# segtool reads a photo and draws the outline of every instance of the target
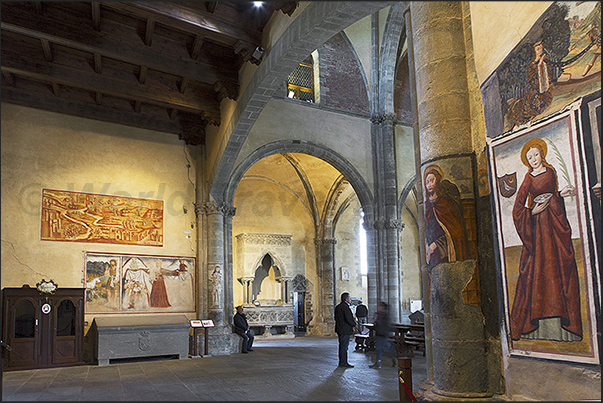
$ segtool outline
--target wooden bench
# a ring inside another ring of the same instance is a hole
[[[396,336],[396,346],[398,354],[405,355],[412,354],[412,350],[422,350],[423,356],[425,356],[425,333],[424,324],[414,323],[416,324],[402,324],[394,325]]]
[[[416,349],[422,351],[424,358],[425,356],[425,339],[424,334],[420,335],[418,335],[410,333],[406,333],[405,335],[404,333],[404,343],[408,345],[412,346]]]
[[[369,335],[367,334],[354,334],[356,344],[355,349],[355,350],[359,350],[364,351],[366,352],[369,346],[368,343],[369,339]]]

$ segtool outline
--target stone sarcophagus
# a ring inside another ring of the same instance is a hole
[[[285,305],[263,306],[255,306],[245,307],[245,312],[249,324],[259,338],[291,338],[295,337],[293,329],[294,325],[294,309],[293,305],[287,304]]]
[[[89,332],[92,333],[92,339],[94,359],[98,361],[98,365],[106,365],[113,359],[148,357],[176,356],[180,359],[188,358],[189,348],[189,333],[190,323],[185,315],[148,315],[137,317],[123,315],[118,317],[95,317]]]

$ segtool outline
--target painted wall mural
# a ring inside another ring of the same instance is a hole
[[[473,163],[470,157],[455,157],[439,161],[435,164],[426,165],[423,169],[423,177],[425,208],[426,262],[429,269],[443,262],[453,262],[472,258],[477,256],[476,249],[475,213],[473,207],[474,195],[472,183],[472,169]]]
[[[529,122],[535,121],[562,109],[579,97],[601,89],[601,2],[576,2],[554,2],[538,20],[528,33],[484,84],[482,88],[486,115],[490,115],[486,123],[488,135],[493,137],[512,130]]]
[[[120,196],[116,196],[48,189],[42,189],[41,240],[98,243],[105,243],[129,245],[163,246],[163,201]]]
[[[85,272],[86,304],[85,313],[162,312],[195,312],[195,258],[190,257],[114,254],[85,252]]]
[[[581,102],[576,102],[563,113],[532,126],[489,141],[499,249],[505,298],[505,310],[511,354],[593,363],[598,363],[598,348],[596,336],[596,321],[593,268],[593,260],[596,256],[588,241],[591,223],[587,218],[586,186],[582,181],[583,156],[578,116]]]

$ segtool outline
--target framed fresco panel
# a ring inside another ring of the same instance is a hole
[[[564,111],[549,119],[493,140],[488,140],[500,262],[510,354],[587,363],[599,363],[597,341],[593,272],[589,239],[590,235],[583,177],[579,132],[580,128],[577,111],[580,106],[579,100]]]
[[[187,257],[147,255],[115,254],[86,252],[84,260],[85,272],[86,304],[85,313],[149,313],[172,312],[195,312],[195,257]]]
[[[64,241],[94,243],[105,243],[131,245],[158,246],[163,246],[163,200],[158,200],[137,198],[48,189],[42,189],[41,239],[49,241]]]

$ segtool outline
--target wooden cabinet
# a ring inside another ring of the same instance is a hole
[[[2,293],[2,340],[12,348],[9,352],[6,348],[3,355],[4,365],[4,370],[15,370],[77,365],[84,365],[83,356],[84,309],[84,288],[58,288],[51,294],[39,292],[36,288],[24,286],[20,288],[3,288]]]

